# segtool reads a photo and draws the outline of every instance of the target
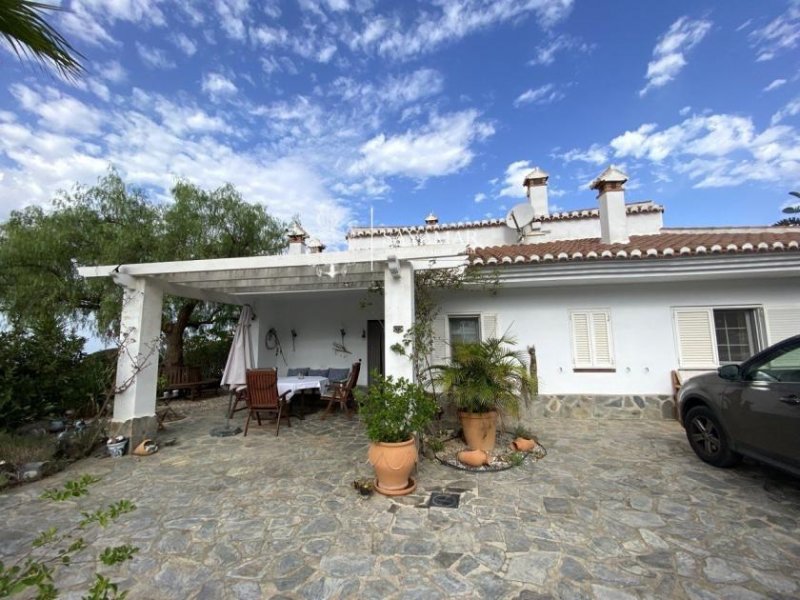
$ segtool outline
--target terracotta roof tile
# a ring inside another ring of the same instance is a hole
[[[648,259],[688,256],[740,253],[800,251],[800,228],[755,228],[751,229],[708,229],[692,231],[688,230],[662,230],[660,234],[631,236],[628,243],[605,244],[598,238],[593,238],[478,248],[470,250],[470,262],[474,265],[509,264],[590,260]]]

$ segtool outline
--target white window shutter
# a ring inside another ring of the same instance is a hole
[[[434,318],[432,323],[433,343],[431,362],[433,365],[446,364],[449,360],[449,346],[447,338],[447,331],[446,329],[447,319],[446,315],[440,314]]]
[[[573,357],[573,365],[577,368],[590,368],[593,366],[592,361],[592,357],[590,325],[590,317],[588,312],[571,312],[571,318]]]
[[[675,308],[674,313],[674,320],[676,329],[679,364],[681,368],[698,369],[714,368],[718,363],[716,340],[712,310],[708,308]]]
[[[777,343],[792,336],[800,334],[800,305],[786,306],[767,307],[766,311],[767,319],[767,331],[770,345]]]
[[[491,314],[485,313],[481,315],[481,336],[484,341],[490,338],[494,338],[498,337],[498,318],[496,314]]]
[[[593,346],[593,366],[600,368],[607,367],[612,367],[614,364],[612,347],[611,343],[610,320],[608,312],[591,312],[591,323]]]

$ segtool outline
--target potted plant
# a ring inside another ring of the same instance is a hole
[[[395,379],[391,376],[384,377],[375,372],[373,382],[365,392],[357,391],[356,396],[359,407],[359,414],[366,427],[366,433],[371,442],[368,457],[375,470],[377,480],[375,490],[385,495],[401,495],[411,493],[417,484],[409,479],[418,456],[414,434],[425,427],[433,418],[438,408],[434,398],[425,391],[421,385],[413,383],[404,378]]]
[[[452,349],[452,360],[450,364],[433,366],[433,376],[442,390],[458,409],[466,443],[472,449],[490,452],[494,449],[498,410],[518,415],[520,396],[528,397],[534,388],[534,376],[529,374],[521,353],[510,348],[517,341],[508,335],[497,338],[490,338],[481,342],[454,345]]]

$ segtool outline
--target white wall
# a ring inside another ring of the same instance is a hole
[[[496,296],[467,292],[451,292],[441,303],[443,313],[497,313],[499,332],[509,331],[517,340],[519,349],[524,350],[530,345],[536,346],[541,394],[671,394],[670,371],[679,368],[671,307],[704,305],[723,306],[752,305],[764,306],[797,304],[800,282],[797,278],[726,281],[638,285],[575,286],[556,288],[501,288]],[[569,309],[604,308],[610,309],[616,371],[612,373],[573,372],[569,314]]]
[[[371,242],[374,248],[384,248],[395,244],[403,247],[424,245],[447,244],[468,244],[474,247],[481,247],[517,244],[517,233],[503,224],[473,228],[427,231],[417,233],[407,232],[392,236],[375,236],[372,243],[369,237],[348,238],[348,250],[369,251]],[[557,221],[548,221],[541,224],[541,229],[526,237],[522,243],[538,243],[559,240],[568,240],[600,237],[600,221],[598,217],[579,219],[568,219]],[[637,213],[627,215],[627,225],[628,235],[657,234],[663,225],[662,212],[654,213]]]
[[[277,367],[280,375],[284,375],[289,367],[325,368],[329,367],[348,368],[359,359],[363,360],[358,384],[367,385],[367,340],[361,337],[369,319],[383,319],[383,296],[365,291],[342,291],[298,294],[277,294],[261,298],[254,303],[258,326],[252,328],[257,365],[261,368]],[[265,347],[265,337],[271,326],[277,330],[287,365],[279,355]],[[332,347],[334,342],[341,343],[340,328],[346,329],[344,344],[353,354],[337,354]],[[292,327],[297,331],[293,349],[291,331]],[[364,301],[373,303],[363,308],[359,305]]]

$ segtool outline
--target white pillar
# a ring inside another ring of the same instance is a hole
[[[128,278],[123,288],[123,302],[120,326],[120,350],[118,358],[113,418],[114,426],[130,437],[133,445],[138,432],[143,434],[151,429],[154,422],[156,402],[163,291],[144,278]],[[144,418],[142,425],[135,425],[134,421]]]
[[[396,344],[403,345],[403,338],[413,325],[415,318],[414,293],[414,272],[412,267],[409,263],[401,264],[394,270],[388,267],[384,272],[384,307],[385,341],[384,353],[385,371],[386,375],[391,375],[397,378],[404,377],[412,382],[414,378],[413,366],[411,360],[407,354],[400,354],[390,348]]]

